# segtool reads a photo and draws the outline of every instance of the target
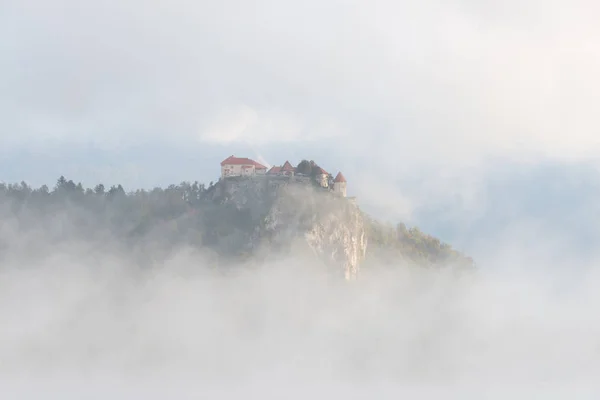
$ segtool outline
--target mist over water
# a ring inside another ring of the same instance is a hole
[[[596,379],[600,372],[597,276],[581,275],[565,288],[559,275],[489,273],[484,269],[474,275],[458,277],[446,272],[389,265],[363,270],[359,280],[351,283],[330,279],[321,267],[299,255],[225,273],[212,269],[202,253],[182,250],[158,267],[144,268],[109,253],[101,254],[61,250],[27,262],[9,258],[0,271],[0,388],[12,398],[252,398],[386,398],[400,394],[421,398],[483,398],[502,398],[507,395],[544,394],[545,398],[585,397],[599,394]]]

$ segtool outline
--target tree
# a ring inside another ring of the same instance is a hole
[[[126,194],[122,186],[120,184],[116,186],[112,185],[108,192],[108,197],[113,198],[120,198],[126,195]]]
[[[303,160],[298,164],[297,169],[297,173],[306,175],[310,176],[312,172],[313,167],[311,163],[307,160]]]
[[[103,184],[96,185],[92,191],[61,176],[56,183],[56,188],[50,195],[47,185],[34,190],[25,183],[17,184],[0,184],[0,219],[22,218],[23,226],[37,226],[40,230],[49,229],[48,240],[70,240],[75,236],[79,239],[86,235],[96,237],[103,236],[103,230],[109,230],[111,237],[128,248],[140,245],[144,248],[143,255],[152,258],[155,254],[144,251],[150,246],[177,246],[181,245],[206,246],[216,245],[220,250],[219,235],[234,235],[225,239],[226,243],[235,236],[237,240],[255,233],[262,225],[262,219],[246,210],[239,210],[230,204],[221,204],[208,194],[204,184],[183,182],[178,185],[170,185],[167,189],[137,190],[127,193],[120,184],[111,186],[108,192]],[[465,264],[471,268],[473,261],[432,236],[423,233],[416,228],[408,229],[402,222],[395,225],[381,223],[361,212],[368,243],[367,253],[379,256],[378,249],[382,249],[392,257],[390,264],[397,265],[397,260],[405,260],[420,265],[448,265],[448,263]],[[298,166],[316,172],[316,162],[304,160]],[[57,213],[64,222],[58,228],[54,217]],[[235,245],[232,251],[239,252],[242,247]],[[306,199],[293,199],[300,203]]]
[[[67,182],[65,177],[61,175],[58,179],[55,187],[55,191],[56,189],[57,191],[65,188]]]

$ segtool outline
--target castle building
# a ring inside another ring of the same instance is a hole
[[[281,168],[281,171],[283,175],[292,176],[296,173],[296,168],[291,165],[289,161],[286,161]]]
[[[328,176],[329,178],[329,173],[323,169],[324,168],[319,167],[316,173],[315,178],[320,185],[322,187],[327,188],[329,187]]]
[[[240,176],[280,176],[293,176],[297,174],[297,169],[288,160],[281,166],[274,166],[267,170],[267,167],[249,158],[240,158],[232,155],[221,162],[221,178]],[[330,174],[319,166],[314,175],[314,178],[321,187],[331,190],[334,194],[347,197],[347,181],[340,171],[332,182],[330,176]]]
[[[345,178],[341,172],[339,172],[335,178],[334,180],[333,189],[334,193],[338,194],[344,197],[348,196],[347,195],[347,182]]]
[[[268,170],[267,175],[280,175],[281,173],[281,166],[272,166],[271,169]]]
[[[267,167],[255,161],[248,158],[239,158],[232,155],[221,162],[221,178],[236,176],[244,176],[265,175],[267,172]]]
[[[291,176],[295,175],[296,171],[296,168],[292,166],[290,162],[286,161],[282,166],[274,166],[266,173],[269,175],[280,175]]]

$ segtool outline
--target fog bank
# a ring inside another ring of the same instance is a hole
[[[583,391],[579,397],[596,391],[595,378],[599,375],[598,338],[600,319],[595,311],[600,303],[595,276],[570,277],[569,286],[561,285],[564,277],[530,274],[478,272],[475,276],[457,277],[445,272],[390,265],[363,271],[360,281],[350,283],[329,279],[319,265],[310,265],[299,255],[257,266],[224,272],[213,269],[201,253],[182,251],[158,267],[146,269],[119,258],[61,251],[25,265],[15,258],[5,262],[0,271],[0,389],[11,398],[198,398],[289,398],[386,397],[399,394],[430,398],[475,396],[525,395],[530,391],[553,399]]]

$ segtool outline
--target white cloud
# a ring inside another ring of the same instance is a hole
[[[201,139],[214,142],[222,142],[226,143],[239,140],[245,136],[247,137],[252,134],[248,131],[258,124],[258,116],[256,111],[249,107],[245,106],[239,110],[231,113],[223,113],[218,117],[216,122],[209,129],[206,133],[201,135]]]
[[[406,2],[376,1],[371,3],[323,1],[297,3],[282,1],[171,2],[167,8],[156,2],[104,2],[84,7],[72,0],[45,2],[30,0],[12,4],[2,18],[4,59],[0,81],[8,96],[2,102],[2,141],[23,140],[58,137],[68,140],[151,140],[268,141],[316,140],[322,134],[345,136],[344,148],[398,153],[406,162],[437,162],[450,165],[467,160],[480,161],[489,154],[528,157],[548,156],[574,160],[594,156],[600,152],[596,114],[600,84],[596,72],[600,64],[600,30],[592,17],[599,6],[588,1],[506,2],[501,5],[488,2]]]
[[[329,139],[339,134],[339,129],[333,121],[319,121],[307,126],[302,119],[281,110],[264,110],[260,111],[244,105],[231,111],[220,112],[208,128],[200,131],[199,140],[214,143],[223,143],[242,142],[250,144],[259,144],[283,142],[310,141]]]

